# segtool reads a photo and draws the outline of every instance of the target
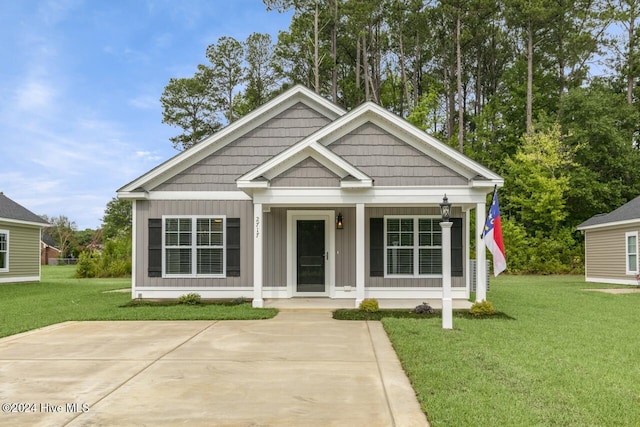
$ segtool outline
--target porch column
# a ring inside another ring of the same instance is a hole
[[[357,309],[365,297],[365,275],[366,271],[365,266],[365,205],[359,202],[356,206],[356,265],[356,295],[355,306]]]
[[[486,280],[487,276],[486,267],[486,246],[484,241],[481,237],[484,229],[486,218],[486,203],[477,203],[476,210],[476,281],[476,302],[478,302],[486,300],[487,284]]]
[[[253,254],[253,269],[254,273],[253,282],[254,293],[253,297],[252,306],[258,308],[262,308],[264,305],[262,294],[263,278],[263,234],[262,225],[263,221],[262,204],[258,203],[254,205],[253,236],[254,234]]]

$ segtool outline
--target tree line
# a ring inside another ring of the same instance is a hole
[[[302,84],[349,110],[368,100],[379,104],[505,177],[505,186],[500,193],[510,270],[514,272],[577,272],[583,267],[582,240],[574,227],[594,214],[608,212],[640,194],[638,82],[640,63],[636,20],[640,17],[640,0],[351,0],[262,0],[270,13],[293,12],[289,28],[281,31],[275,41],[267,34],[253,33],[244,41],[222,36],[204,51],[206,62],[197,66],[193,78],[171,78],[162,94],[163,122],[178,128],[180,133],[170,139],[176,149],[185,150],[294,85]]]

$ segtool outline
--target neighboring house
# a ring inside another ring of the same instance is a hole
[[[62,256],[61,250],[56,247],[55,241],[50,235],[43,233],[41,241],[41,265],[57,264],[57,260]]]
[[[579,225],[578,230],[584,231],[585,241],[585,281],[592,282],[634,285],[640,283],[639,256],[640,208],[640,196],[613,211],[607,214],[598,214]]]
[[[204,298],[249,297],[257,308],[263,305],[263,298],[320,297],[353,299],[356,305],[365,298],[440,298],[442,294],[442,249],[439,206],[445,193],[452,204],[452,274],[453,298],[469,298],[470,230],[471,210],[476,209],[476,231],[484,227],[487,194],[504,179],[371,101],[348,112],[300,85],[295,87],[118,190],[118,197],[133,200],[133,298],[174,298],[189,292],[197,292]],[[475,238],[480,295],[486,295],[485,246],[481,239]]]
[[[49,225],[46,221],[9,198],[0,192],[0,283],[35,281],[40,281],[40,244],[42,228]]]

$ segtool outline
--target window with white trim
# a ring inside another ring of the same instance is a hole
[[[180,277],[225,277],[225,216],[207,217],[200,216],[194,217],[175,216],[177,217],[163,217],[163,270],[165,276]]]
[[[9,272],[9,231],[5,230],[0,230],[0,272]]]
[[[385,216],[384,235],[385,255],[385,276],[390,277],[442,277],[442,233],[439,223],[441,218],[433,217]]]
[[[638,274],[638,232],[625,232],[626,252],[626,274]]]

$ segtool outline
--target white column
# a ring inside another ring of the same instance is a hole
[[[443,274],[442,285],[442,329],[453,329],[452,312],[452,300],[451,277],[451,232],[452,222],[446,221],[448,222],[441,222],[440,225],[442,229],[442,270]]]
[[[263,307],[264,303],[262,295],[263,275],[263,229],[262,225],[263,221],[262,203],[254,204],[253,234],[254,238],[253,258],[254,266],[253,264],[254,276],[253,281],[254,293],[252,306],[259,308]]]
[[[360,303],[365,299],[365,272],[366,274],[365,265],[365,205],[359,202],[356,206],[356,219],[355,223],[356,229],[356,293],[355,308],[359,307]]]
[[[137,262],[137,253],[138,253],[136,248],[138,243],[137,236],[137,204],[135,198],[132,202],[132,270],[131,274],[132,278],[131,294],[133,299],[137,298],[136,292],[136,288],[137,280],[136,282],[137,268],[136,269]]]
[[[478,302],[486,300],[487,284],[486,280],[487,276],[486,265],[486,246],[484,240],[481,238],[485,224],[486,218],[486,203],[477,203],[476,210],[476,292],[476,302]]]

